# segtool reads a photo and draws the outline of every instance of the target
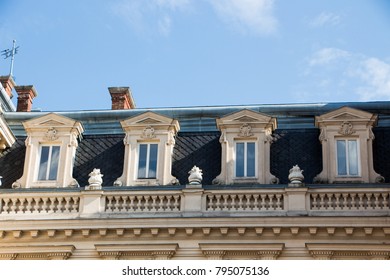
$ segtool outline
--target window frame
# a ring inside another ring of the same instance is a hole
[[[138,142],[137,153],[137,163],[136,176],[136,180],[140,180],[157,179],[158,177],[158,167],[159,149],[159,145],[158,143],[148,142],[140,142],[139,144]],[[155,163],[156,161],[155,176],[153,177],[149,177],[151,159],[150,157],[151,145],[156,145],[156,154]],[[139,177],[140,173],[141,145],[146,145],[146,152],[145,171],[145,177]]]
[[[257,178],[258,155],[257,142],[252,140],[251,140],[240,140],[234,142],[234,177],[236,180],[255,179]],[[240,144],[244,144],[244,176],[237,176],[237,166],[238,160],[237,162],[238,157],[237,154],[238,150],[237,145]],[[248,143],[250,143],[254,145],[254,176],[248,176]]]
[[[352,178],[361,177],[361,170],[360,149],[360,142],[358,138],[337,138],[339,137],[335,138],[335,165],[336,171],[335,173],[337,178]],[[356,142],[357,164],[357,175],[351,175],[350,172],[350,166],[349,161],[350,163],[349,152],[349,143],[350,141],[354,141]],[[338,147],[338,141],[345,141],[345,152],[346,170],[346,174],[340,174],[339,171]]]
[[[59,176],[58,175],[60,169],[61,149],[61,145],[59,144],[41,144],[39,147],[38,162],[37,166],[38,166],[37,170],[36,181],[51,182],[57,181]],[[41,169],[42,151],[44,147],[48,147],[49,148],[48,159],[48,163],[46,169],[46,173],[44,177],[44,179],[40,178]],[[50,179],[50,175],[52,162],[53,158],[53,147],[58,147],[58,154],[56,170],[55,178],[54,179]]]

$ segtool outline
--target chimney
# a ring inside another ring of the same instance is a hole
[[[16,85],[12,77],[12,76],[8,75],[10,76],[0,76],[0,82],[1,82],[9,97],[11,98],[13,97],[12,90]]]
[[[129,87],[109,87],[108,89],[110,93],[112,102],[112,110],[135,109],[135,103],[134,101],[130,90]]]
[[[30,112],[32,108],[32,101],[37,95],[37,93],[33,85],[29,85],[27,86],[15,86],[15,89],[18,95],[17,108],[17,112]]]

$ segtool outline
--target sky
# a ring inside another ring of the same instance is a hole
[[[12,48],[13,39],[19,48],[14,61],[14,79],[18,85],[34,85],[38,93],[33,102],[33,108],[45,111],[96,110],[111,109],[111,100],[107,87],[130,86],[137,108],[238,105],[243,104],[271,104],[390,100],[390,1],[378,0],[194,0],[0,0],[0,50]],[[0,58],[0,75],[9,75],[10,59]]]

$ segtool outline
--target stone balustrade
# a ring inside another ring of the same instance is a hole
[[[379,216],[390,215],[390,188],[385,185],[379,187],[355,187],[341,188],[336,186],[322,187],[305,187],[295,188],[287,187],[247,188],[222,189],[215,187],[189,187],[170,189],[162,187],[140,189],[128,188],[105,188],[101,190],[70,189],[66,191],[54,190],[36,190],[31,189],[27,191],[13,190],[1,190],[0,195],[0,219],[22,219],[28,215],[33,215],[38,219],[59,219],[96,216],[115,215],[158,215],[162,217],[166,215],[181,215],[200,216],[233,214],[237,216],[244,215],[275,216],[286,215],[327,216],[358,215]]]

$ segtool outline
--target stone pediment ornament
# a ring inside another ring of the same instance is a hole
[[[44,139],[48,141],[53,141],[58,139],[59,138],[57,134],[57,130],[54,128],[52,127],[50,128],[46,131]]]
[[[102,181],[103,174],[100,173],[100,169],[94,168],[93,170],[89,175],[90,178],[88,180],[89,186],[86,187],[86,190],[94,190],[101,189],[102,187],[103,179]]]
[[[341,126],[338,132],[340,132],[338,133],[345,136],[353,134],[356,132],[353,130],[353,126],[352,123],[348,122],[343,122],[341,125]]]
[[[242,125],[239,130],[238,136],[243,137],[249,137],[255,135],[252,132],[252,127],[246,123]]]
[[[153,127],[149,126],[145,128],[144,129],[142,133],[141,138],[148,139],[152,139],[156,137],[155,135],[155,131]]]
[[[195,166],[188,172],[190,174],[188,178],[189,182],[189,184],[194,185],[200,185],[202,181],[202,171],[199,167]]]

